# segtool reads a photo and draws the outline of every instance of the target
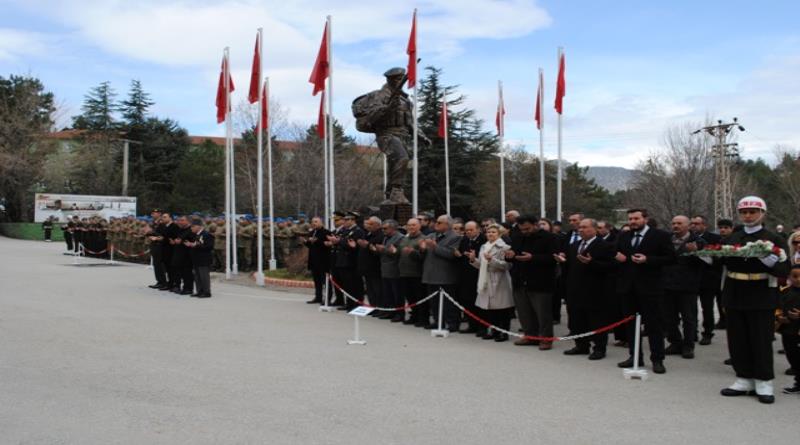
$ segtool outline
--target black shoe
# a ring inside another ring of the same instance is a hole
[[[678,343],[671,343],[665,350],[665,355],[680,355],[682,352],[682,346]]]
[[[453,325],[455,326],[449,326],[446,328],[449,332],[454,333],[459,331],[459,326],[457,325]]]
[[[180,293],[181,292],[181,288],[179,287],[175,287],[170,289],[170,292],[176,293]]]
[[[720,391],[721,396],[731,397],[744,396],[748,396],[755,395],[755,391],[749,391],[737,390],[729,388],[725,388]]]
[[[685,359],[693,359],[695,358],[694,349],[690,347],[686,346],[685,345],[682,349],[681,356]]]
[[[481,338],[485,340],[491,340],[494,338],[494,334],[490,332],[487,329],[487,331]]]
[[[723,362],[725,365],[732,366],[732,359],[728,358],[729,359],[724,360],[724,362]]]
[[[393,319],[394,317],[394,315],[390,312],[385,312],[378,316],[379,319]]]
[[[713,335],[703,334],[703,335],[700,341],[698,342],[699,344],[704,346],[709,345],[711,344],[711,340]]]
[[[416,321],[418,322],[414,322],[414,326],[417,327],[422,328],[426,328],[427,330],[428,325],[429,324],[423,321]]]
[[[158,289],[164,286],[162,285],[164,284],[157,283],[156,284],[148,286],[150,288],[154,289]]]
[[[795,395],[800,394],[800,384],[796,384],[793,386],[784,388],[782,392],[785,394]]]
[[[317,299],[313,299],[305,302],[307,303],[305,304],[321,304],[322,302],[321,300]]]
[[[400,323],[405,321],[405,317],[403,313],[396,315],[389,320],[393,323]]]
[[[606,351],[602,351],[594,350],[588,357],[589,360],[598,360],[602,359],[606,357]]]
[[[426,329],[431,330],[437,330],[438,328],[438,324],[436,323],[431,323],[426,326]]]
[[[415,323],[416,322],[412,319],[406,319],[408,320],[403,320],[402,323],[404,325],[414,325]]]
[[[652,368],[654,373],[658,374],[662,374],[666,373],[666,369],[663,364],[663,361],[653,361],[652,364]]]
[[[618,363],[617,366],[621,368],[632,368],[634,364],[633,359],[634,358],[630,357],[626,360]],[[638,366],[642,367],[643,365],[644,367],[644,362],[642,358],[641,359],[640,357]]]
[[[350,309],[348,307],[344,306],[341,306],[337,307],[337,310],[342,311],[349,311]]]
[[[796,376],[796,372],[793,367],[792,369],[791,367],[785,371],[785,375],[792,376]]]
[[[590,351],[588,349],[584,349],[577,346],[563,352],[564,355],[590,355]]]
[[[172,288],[170,286],[166,285],[165,286],[158,288],[158,290],[163,291],[171,291]]]
[[[200,293],[193,293],[189,296],[193,297],[197,297],[201,295]]]
[[[775,399],[774,395],[761,395],[757,394],[757,398],[760,403],[765,404],[773,404],[775,400]]]
[[[785,350],[784,349],[780,349],[776,352],[779,354],[783,355],[785,354]]]
[[[211,298],[212,295],[209,293],[205,293],[207,294],[201,294],[196,297],[198,298]]]
[[[485,334],[487,330],[484,328],[480,328],[482,329],[478,329],[475,333],[476,338],[477,337],[481,337]]]
[[[495,336],[494,341],[497,342],[504,342],[509,340],[509,338],[508,334],[502,333],[497,333],[499,334]]]
[[[193,293],[194,292],[190,290],[187,290],[179,292],[180,295],[192,295]]]

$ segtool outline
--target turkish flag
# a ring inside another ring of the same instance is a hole
[[[556,90],[555,104],[555,108],[558,113],[562,115],[563,109],[563,99],[566,94],[565,69],[565,56],[562,52],[559,63],[559,67]]]
[[[408,87],[412,89],[415,85],[417,77],[417,58],[416,35],[417,12],[415,8],[413,15],[411,32],[407,46],[408,64],[407,68],[408,82]]]
[[[230,103],[226,103],[228,98],[225,89],[225,76],[228,76],[229,93],[234,91],[235,88],[229,72],[227,58],[223,57],[216,98],[217,116],[217,123],[225,122],[226,114],[226,108],[228,112],[231,110]]]
[[[261,114],[262,116],[262,131],[265,131],[268,127],[269,106],[268,105],[268,93],[266,83],[262,92]]]
[[[535,113],[535,118],[537,125],[537,129],[542,129],[543,117],[541,107],[542,101],[543,77],[540,72],[539,86],[537,92],[536,106]]]
[[[439,123],[438,132],[438,136],[441,138],[445,138],[447,135],[448,124],[447,107],[446,99],[443,97],[442,104],[442,109]]]
[[[316,131],[320,139],[325,139],[326,133],[326,124],[324,104],[325,102],[325,93],[323,89],[323,92],[320,98],[320,102],[318,118],[317,127]]]
[[[310,83],[314,84],[312,95],[315,95],[325,89],[325,81],[329,75],[328,43],[327,41],[328,33],[328,26],[326,21],[326,23],[320,47],[312,72],[309,79]]]
[[[248,97],[249,103],[254,103],[258,101],[259,97],[259,88],[261,80],[260,51],[260,45],[259,36],[257,35],[253,60],[250,83],[250,87]]]

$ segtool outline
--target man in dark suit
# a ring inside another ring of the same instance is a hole
[[[679,354],[688,359],[694,358],[694,347],[697,335],[697,296],[699,292],[705,262],[696,256],[690,256],[684,255],[705,248],[705,241],[695,234],[689,231],[690,219],[682,215],[677,215],[672,220],[672,242],[676,255],[676,262],[663,269],[665,295],[663,299],[663,315],[665,323],[665,328],[670,345],[666,349],[665,353],[670,356]]]
[[[610,308],[610,320],[615,321],[623,318],[623,310],[622,303],[617,296],[615,289],[616,288],[615,279],[615,273],[608,273],[606,277],[605,285],[606,289],[606,295],[609,300]],[[607,243],[615,245],[620,232],[613,224],[605,220],[598,220],[597,225],[597,236]],[[615,341],[614,346],[627,347],[627,335],[626,326],[622,325],[617,327],[613,331]]]
[[[381,256],[375,251],[374,247],[378,245],[383,245],[384,237],[382,230],[382,222],[377,216],[371,216],[364,223],[363,238],[356,240],[357,250],[356,266],[359,284],[365,283],[366,287],[366,293],[370,304],[374,306],[383,307],[387,307],[392,306],[393,302],[386,299],[382,298],[383,288],[381,269]],[[392,312],[382,313],[378,311],[373,311],[371,315],[381,318],[392,318],[396,314]]]
[[[177,230],[170,242],[173,248],[172,265],[176,275],[176,280],[173,284],[172,292],[182,295],[191,295],[193,292],[194,282],[191,258],[189,252],[189,248],[183,243],[186,241],[194,241],[194,235],[191,229],[187,216],[180,216],[177,220]]]
[[[190,295],[193,297],[202,298],[211,298],[210,279],[210,269],[212,261],[212,253],[214,246],[214,236],[204,229],[202,220],[198,219],[194,219],[191,224],[191,231],[193,235],[193,239],[184,241],[183,245],[189,249],[194,275],[194,281],[196,284],[196,292]]]
[[[608,243],[615,244],[618,236],[619,231],[610,222],[603,220],[597,220],[597,235],[604,241]]]
[[[718,309],[722,312],[720,303],[721,295],[721,289],[722,267],[721,262],[715,262],[710,265],[704,263],[701,265],[702,273],[699,295],[703,318],[702,327],[702,337],[698,344],[703,345],[709,345],[714,334],[715,321],[714,306],[716,300]],[[696,235],[703,239],[706,245],[718,245],[723,241],[721,236],[707,230],[707,220],[704,216],[696,215],[691,220],[691,231]]]
[[[336,246],[334,267],[340,280],[338,283],[351,297],[361,301],[364,296],[364,289],[356,270],[357,264],[357,241],[364,238],[364,231],[358,226],[357,222],[358,214],[354,212],[346,212],[344,219],[344,223],[336,235],[332,235],[328,239]],[[356,307],[357,303],[347,298],[341,310],[350,310]]]
[[[179,285],[180,277],[177,269],[173,266],[172,261],[175,249],[173,239],[177,238],[180,229],[174,221],[169,213],[162,213],[162,224],[159,232],[163,238],[161,242],[163,264],[166,270],[167,278],[167,285],[158,289],[163,291],[172,290]]]
[[[461,277],[458,288],[458,301],[463,305],[471,312],[480,316],[480,310],[475,304],[477,296],[477,287],[479,270],[471,265],[469,260],[468,253],[478,255],[481,247],[486,241],[485,237],[476,221],[470,221],[465,224],[465,234],[461,239],[458,249],[455,253],[460,265],[461,273]],[[458,331],[462,333],[478,333],[481,327],[475,320],[469,317],[465,317],[469,327]]]
[[[153,231],[148,236],[150,243],[150,251],[156,283],[148,287],[155,289],[161,289],[169,284],[167,279],[166,268],[163,255],[164,227],[162,223],[162,212],[158,209],[154,209],[151,213],[153,224]]]
[[[627,211],[630,231],[621,234],[618,239],[615,259],[618,263],[617,284],[617,291],[623,302],[626,315],[641,314],[650,347],[650,356],[654,372],[660,374],[666,372],[663,362],[665,355],[663,324],[661,313],[661,300],[663,296],[662,267],[676,262],[670,233],[648,226],[648,212],[643,209],[631,209]],[[628,327],[629,359],[618,364],[622,368],[632,367],[634,358],[642,362],[640,348],[640,357],[634,357],[635,335],[635,323],[629,322]]]
[[[566,279],[566,294],[570,317],[570,327],[577,334],[589,332],[605,325],[608,321],[612,309],[605,288],[606,277],[614,265],[615,246],[602,240],[597,233],[597,222],[593,219],[583,219],[579,224],[580,242],[570,246],[567,252],[556,254],[556,260],[562,264]],[[564,352],[565,355],[589,355],[589,360],[598,360],[605,357],[608,338],[607,332],[592,336],[577,339],[575,347]],[[594,346],[590,352],[590,344]]]
[[[457,293],[457,284],[459,280],[459,265],[455,253],[459,246],[460,238],[452,230],[452,219],[446,215],[441,215],[436,219],[434,232],[420,241],[420,251],[424,256],[422,283],[427,285],[429,294],[441,289],[455,299]],[[456,307],[445,298],[443,305],[442,326],[451,332],[458,332],[460,321]],[[438,320],[439,310],[438,300],[430,302],[431,314],[434,320]],[[432,330],[437,328],[438,324],[436,321],[429,326]]]
[[[566,253],[572,247],[580,243],[581,239],[579,231],[579,224],[584,218],[584,213],[577,212],[569,215],[568,220],[570,230],[565,234],[560,235],[561,246],[558,252]],[[556,291],[552,301],[553,309],[553,316],[554,324],[559,324],[561,319],[561,308],[562,302],[566,297],[566,278],[560,266],[557,271],[557,276]],[[568,320],[571,319],[568,306]],[[573,327],[569,326],[570,332],[573,333]]]
[[[323,303],[323,294],[325,283],[325,275],[330,271],[330,248],[324,244],[330,232],[324,228],[322,220],[319,216],[311,219],[311,229],[307,237],[301,237],[301,241],[308,249],[308,270],[310,270],[314,281],[315,291],[315,297],[311,300],[307,301],[308,304]]]

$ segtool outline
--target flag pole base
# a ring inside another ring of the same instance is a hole
[[[320,306],[319,309],[320,312],[334,312],[336,311],[336,307],[330,306]]]
[[[268,263],[268,269],[271,271],[273,271],[277,269],[277,261],[273,259],[270,259]]]
[[[257,285],[262,287],[265,286],[265,278],[263,272],[260,272],[260,271],[255,273],[255,281]]]

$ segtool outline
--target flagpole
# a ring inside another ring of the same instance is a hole
[[[231,182],[231,199],[232,227],[234,231],[231,238],[232,246],[232,271],[234,275],[238,275],[238,262],[237,241],[236,230],[238,225],[236,219],[236,195],[235,162],[235,147],[233,135],[232,123],[231,123],[229,139],[231,148],[230,152]],[[228,97],[230,97],[230,92],[228,92]]]
[[[225,241],[226,245],[225,266],[225,275],[226,279],[231,279],[231,254],[230,256],[231,245],[230,232],[231,234],[230,175],[230,146],[231,128],[230,115],[228,106],[230,99],[228,69],[227,71],[229,48],[225,46],[224,51],[223,67],[224,87],[226,92],[225,117],[225,127],[226,131],[225,146],[225,220],[226,236]]]
[[[329,74],[328,79],[328,112],[327,116],[328,122],[328,134],[329,142],[328,147],[330,151],[330,186],[329,190],[330,194],[330,211],[335,213],[336,209],[335,177],[334,138],[333,111],[333,88],[332,47],[331,43],[332,37],[332,18],[329,14],[327,17],[327,24],[328,28],[327,37],[328,65]]]
[[[542,218],[546,218],[545,193],[545,174],[544,141],[544,92],[543,71],[540,67],[539,72],[539,89],[540,93],[538,96],[540,115],[539,134],[540,156],[539,162],[540,166],[540,213]]]
[[[271,135],[271,126],[267,120],[267,145],[268,189],[269,212],[270,230],[270,251],[269,270],[277,270],[277,264],[275,254],[275,238],[274,209],[273,186],[272,152]],[[263,98],[266,102],[267,107],[269,107],[269,77],[266,77],[264,83],[265,94]]]
[[[498,105],[498,131],[500,150],[500,191],[501,221],[506,222],[505,213],[506,215],[506,200],[505,186],[504,147],[504,105],[502,85],[502,81],[498,81],[499,104]]]
[[[263,272],[264,268],[263,247],[263,141],[262,135],[263,131],[263,94],[264,92],[260,77],[263,71],[263,50],[262,43],[263,29],[258,27],[258,34],[259,62],[258,71],[259,75],[258,110],[257,135],[257,189],[257,212],[258,216],[257,237],[257,267],[255,276],[257,285],[264,286],[264,276]]]
[[[383,180],[384,190],[386,190],[388,186],[388,171],[387,158],[386,154],[383,154]]]
[[[324,202],[325,212],[324,223],[329,230],[333,230],[332,213],[330,209],[330,201],[329,188],[330,184],[329,175],[330,175],[329,171],[330,167],[329,160],[327,130],[328,125],[327,116],[327,112],[323,117],[323,128],[322,130],[325,135],[323,138],[324,166]],[[324,90],[322,91],[323,96],[326,94]]]
[[[451,205],[450,186],[449,163],[449,151],[448,147],[449,125],[449,120],[447,115],[446,92],[443,96],[443,110],[442,110],[444,122],[444,146],[445,168],[446,192],[446,214],[451,216]]]
[[[562,113],[559,111],[557,118],[557,146],[558,153],[557,176],[557,189],[556,193],[557,197],[557,202],[556,219],[562,219],[562,182],[563,178],[562,167]],[[560,68],[561,59],[563,52],[563,47],[558,47],[558,63]]]
[[[412,209],[413,217],[417,217],[419,210],[419,196],[418,170],[419,166],[418,159],[418,116],[417,75],[417,58],[415,52],[413,59],[414,70],[415,74],[413,90],[413,154],[412,177]],[[413,38],[415,50],[416,48],[416,30],[417,10],[415,7],[414,12],[414,21],[413,25],[414,29],[414,34]],[[405,224],[404,220],[401,224]]]

